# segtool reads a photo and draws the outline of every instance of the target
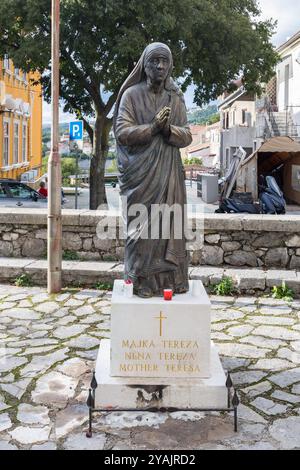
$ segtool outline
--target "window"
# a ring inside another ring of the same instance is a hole
[[[32,189],[22,184],[18,183],[7,183],[11,197],[18,198],[23,198],[28,199],[32,198],[32,196],[34,192]]]
[[[246,115],[247,109],[243,109],[242,112],[242,124],[246,124]]]
[[[225,168],[228,169],[230,165],[230,148],[226,148],[225,164]]]
[[[8,120],[4,120],[3,123],[3,166],[6,167],[9,165],[9,137],[10,127],[9,122]]]
[[[23,123],[22,128],[22,162],[26,162],[27,160],[27,123]]]
[[[232,125],[235,126],[236,122],[236,112],[234,109],[232,112]]]
[[[253,151],[254,153],[257,149],[257,141],[253,141]]]
[[[15,67],[14,72],[15,76],[18,77],[19,77],[20,71],[20,69]]]
[[[9,58],[7,54],[5,54],[4,59],[3,65],[5,69],[6,70],[10,70],[10,62]]]
[[[0,184],[0,199],[5,198],[7,197],[6,190],[5,191],[5,187],[1,182]]]
[[[229,112],[226,112],[226,116],[225,120],[226,118],[225,125],[225,129],[229,129]]]
[[[14,140],[13,159],[13,164],[17,164],[19,161],[19,122],[14,122]]]

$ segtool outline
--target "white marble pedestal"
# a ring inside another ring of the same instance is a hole
[[[100,409],[137,409],[153,407],[161,408],[196,409],[198,408],[210,410],[227,408],[227,389],[225,385],[226,378],[215,346],[211,343],[211,374],[210,378],[176,378],[116,377],[110,375],[110,340],[102,340],[99,350],[95,374],[98,385],[95,392],[95,408]]]
[[[112,299],[111,318],[111,340],[101,340],[95,374],[98,386],[95,391],[95,399],[94,408],[99,409],[135,409],[154,408],[203,409],[227,409],[227,397],[226,378],[216,348],[210,340],[210,301],[200,281],[190,281],[200,283],[199,288],[200,295],[194,298],[191,293],[176,295],[172,301],[165,301],[161,298],[141,299],[139,297],[127,298],[120,293],[121,281],[115,281]]]

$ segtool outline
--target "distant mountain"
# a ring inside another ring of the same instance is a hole
[[[210,105],[205,108],[194,108],[187,112],[188,123],[191,124],[204,124],[208,122],[209,122],[212,118],[215,123],[218,120],[216,115],[219,115],[217,105]]]

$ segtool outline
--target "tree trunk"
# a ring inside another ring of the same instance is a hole
[[[97,210],[101,204],[106,204],[105,179],[105,166],[108,149],[108,144],[109,134],[111,127],[111,120],[103,116],[96,114],[96,118],[94,131],[93,152],[90,170],[90,210]]]

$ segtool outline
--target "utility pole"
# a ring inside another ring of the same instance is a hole
[[[62,228],[61,205],[61,164],[59,152],[59,34],[60,12],[60,0],[52,0],[52,17],[51,62],[52,66],[51,77],[51,97],[52,115],[51,138],[51,151],[48,166],[48,293],[56,293],[61,291],[62,283]]]

